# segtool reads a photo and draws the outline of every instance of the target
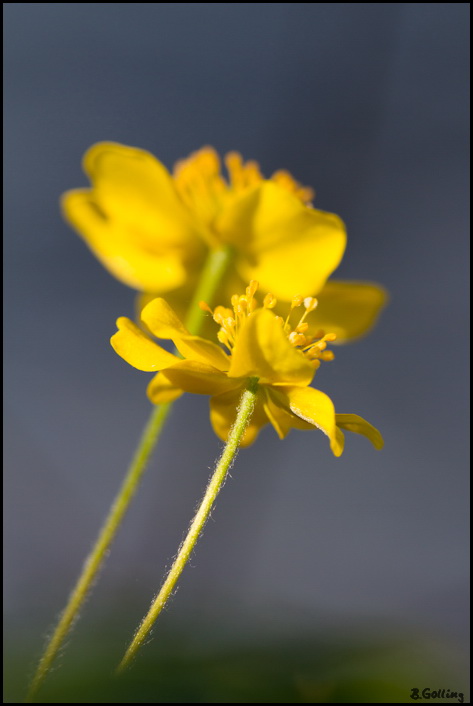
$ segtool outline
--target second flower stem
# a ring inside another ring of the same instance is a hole
[[[120,526],[123,518],[136,491],[174,402],[169,402],[153,408],[128,470],[96,540],[85,562],[81,573],[70,595],[69,599],[56,627],[43,652],[28,692],[26,703],[33,702],[36,694],[49,671],[87,596]],[[187,313],[186,325],[191,334],[197,334],[201,328],[205,314],[198,305],[201,300],[211,303],[232,258],[232,252],[229,247],[210,252],[204,265],[196,291]]]
[[[129,470],[115,499],[93,547],[84,564],[82,571],[52,636],[41,658],[26,699],[26,703],[33,702],[34,697],[48,673],[56,656],[68,633],[75,621],[102,564],[135,492],[146,467],[147,462],[152,450],[155,445],[169,413],[172,403],[167,403],[154,408],[144,431]]]
[[[217,464],[199,508],[190,526],[188,533],[181,546],[161,589],[155,599],[137,631],[124,656],[118,668],[118,673],[127,667],[139,649],[165,605],[190,557],[228,472],[236,456],[242,438],[250,420],[255,405],[258,383],[257,378],[250,378],[248,385],[242,396],[234,425],[231,429],[224,450]]]

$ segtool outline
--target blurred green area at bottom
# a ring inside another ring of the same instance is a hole
[[[171,636],[162,633],[143,648],[132,667],[120,678],[113,677],[113,670],[119,660],[122,640],[115,640],[111,626],[102,625],[94,642],[74,638],[55,669],[48,677],[37,699],[38,703],[410,703],[411,688],[447,689],[460,691],[467,686],[455,665],[455,659],[445,646],[433,649],[428,642],[406,642],[387,637],[376,640],[354,634],[267,640],[266,644],[240,643],[234,647],[206,641],[204,634],[200,643],[198,634]],[[27,676],[34,668],[17,647],[7,661],[5,673],[5,703],[19,703],[24,698]],[[437,699],[435,703],[452,703],[452,700]]]

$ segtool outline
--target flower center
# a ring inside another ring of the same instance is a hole
[[[177,162],[174,168],[174,178],[176,188],[181,198],[188,208],[207,226],[211,227],[218,213],[228,200],[255,186],[264,180],[257,162],[253,161],[244,162],[241,155],[236,152],[231,152],[226,155],[224,160],[228,176],[227,180],[222,176],[220,158],[215,150],[210,147],[205,147],[190,155],[187,159]],[[314,199],[314,191],[309,187],[305,187],[300,184],[286,171],[280,170],[272,175],[271,180],[298,198],[304,203],[308,204]]]
[[[285,320],[282,316],[274,315],[276,319],[283,329],[287,336],[290,344],[301,352],[313,365],[316,370],[322,361],[331,361],[335,357],[333,352],[326,350],[328,342],[333,342],[336,338],[336,333],[326,333],[322,330],[317,331],[314,336],[308,334],[309,324],[306,320],[307,316],[316,309],[318,302],[316,298],[297,295],[292,300],[289,312]],[[201,309],[212,314],[213,319],[220,327],[217,333],[218,340],[232,353],[240,330],[243,323],[259,306],[255,296],[259,286],[258,281],[252,280],[243,295],[234,294],[231,298],[232,309],[218,305],[213,311],[206,302],[201,301],[199,305]],[[269,293],[264,297],[262,307],[271,310],[277,306],[277,299]],[[303,312],[297,324],[291,323],[293,312],[303,306]]]

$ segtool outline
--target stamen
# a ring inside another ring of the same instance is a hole
[[[190,154],[188,158],[175,162],[173,173],[175,186],[183,202],[208,228],[208,233],[205,229],[202,234],[211,247],[218,246],[213,230],[218,213],[232,197],[261,183],[264,179],[257,162],[252,160],[245,163],[239,152],[229,152],[224,159],[228,174],[228,180],[221,173],[221,161],[219,155],[212,147],[207,146]],[[302,186],[287,172],[282,170],[272,175],[271,180],[303,202],[308,206],[314,195],[312,189]]]
[[[242,156],[237,152],[230,152],[225,157],[224,161],[229,175],[230,183],[233,189],[238,190],[244,188],[245,179],[244,178],[243,163]]]
[[[318,300],[314,297],[306,297],[304,300],[304,305],[308,313],[312,312],[318,305]]]
[[[253,297],[259,287],[259,282],[255,280],[251,280],[247,288],[246,289],[246,294],[249,299]]]
[[[314,200],[315,194],[314,190],[310,187],[305,187],[295,180],[290,173],[285,170],[279,170],[272,175],[271,180],[298,198],[303,202],[307,204]]]
[[[246,186],[252,186],[257,184],[264,179],[260,171],[258,163],[255,161],[250,161],[246,163],[245,168]]]
[[[204,301],[202,299],[199,303],[199,308],[203,311],[205,311],[213,315],[213,312],[209,305]]]
[[[301,334],[294,331],[290,333],[288,337],[290,342],[293,346],[304,346],[306,342],[306,337],[302,334]]]
[[[288,314],[285,321],[284,327],[286,328],[289,324],[289,320],[293,310],[301,305],[304,299],[305,298],[301,295],[298,295],[294,296],[291,302],[291,306]]]
[[[273,309],[277,304],[277,300],[271,293],[267,293],[263,301],[263,307],[269,309]]]
[[[246,289],[247,304],[249,313],[251,313],[257,308],[257,304],[255,300],[254,301],[254,296],[259,287],[259,282],[255,280],[251,280],[248,287]]]
[[[317,308],[318,300],[314,297],[304,297],[300,295],[296,295],[291,302],[289,313],[285,321],[280,315],[274,318],[285,332],[291,345],[302,353],[316,370],[320,365],[321,361],[331,361],[335,357],[332,351],[326,351],[327,343],[334,341],[337,336],[333,333],[325,334],[324,330],[319,330],[316,335],[306,335],[309,329],[309,323],[304,321],[305,317]],[[231,298],[232,309],[218,305],[213,312],[206,302],[201,302],[199,306],[205,311],[210,312],[220,328],[217,334],[218,341],[224,345],[231,354],[243,322],[259,307],[255,297],[260,284],[255,280],[251,280],[243,295],[234,294]],[[292,311],[304,304],[304,312],[297,326],[292,331],[289,326],[289,321]],[[271,310],[276,306],[277,301],[273,294],[267,293],[264,298],[262,306],[266,309]]]

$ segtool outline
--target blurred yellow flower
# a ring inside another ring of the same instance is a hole
[[[325,282],[341,261],[346,245],[345,227],[339,216],[312,208],[313,190],[301,186],[287,171],[276,172],[269,180],[262,177],[257,162],[244,162],[238,153],[227,154],[225,158],[228,180],[222,176],[220,160],[214,149],[205,147],[176,165],[172,176],[154,156],[143,150],[114,143],[103,142],[93,145],[84,156],[84,170],[91,180],[92,188],[73,190],[64,194],[62,202],[66,219],[81,235],[102,264],[119,280],[145,294],[140,307],[157,295],[166,294],[178,311],[183,314],[192,298],[208,251],[232,248],[233,256],[219,296],[226,299],[231,292],[240,290],[249,279],[256,278],[264,291],[272,291],[280,300],[289,301],[294,291],[308,292],[319,297],[319,307],[314,324],[337,332],[338,342],[361,335],[373,324],[385,301],[385,293],[378,285],[356,282]]]
[[[263,426],[270,422],[280,437],[284,438],[291,428],[306,430],[318,428],[329,437],[331,449],[337,457],[343,452],[343,428],[366,436],[377,449],[383,446],[382,436],[373,426],[357,415],[336,413],[332,402],[326,394],[309,386],[321,360],[330,360],[335,356],[325,348],[337,336],[321,331],[314,336],[308,334],[309,325],[305,318],[318,306],[315,298],[293,297],[289,314],[285,321],[274,313],[276,298],[268,293],[264,298],[263,306],[259,308],[254,296],[259,284],[253,280],[243,296],[233,295],[231,309],[219,306],[213,311],[203,302],[200,306],[211,313],[219,326],[218,339],[228,351],[211,341],[189,333],[168,303],[163,298],[156,298],[143,309],[141,316],[148,329],[159,339],[172,339],[183,359],[165,350],[154,342],[129,319],[122,317],[117,320],[118,331],[110,340],[115,351],[131,365],[143,371],[159,371],[148,386],[148,397],[156,404],[172,400],[184,392],[210,395],[210,419],[216,433],[224,442],[234,421],[239,401],[250,377],[259,379],[256,407],[242,442],[244,446],[252,443]],[[290,323],[292,312],[301,306],[305,310],[296,325]]]

